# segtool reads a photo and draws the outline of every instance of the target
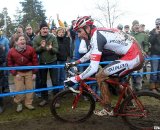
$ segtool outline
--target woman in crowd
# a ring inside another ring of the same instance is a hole
[[[8,59],[8,65],[9,67],[18,66],[34,66],[38,65],[37,55],[34,49],[30,46],[26,45],[26,36],[22,34],[16,36],[15,39],[14,47],[11,48],[8,54],[7,61]],[[28,70],[12,70],[10,71],[14,78],[15,87],[15,91],[17,91],[30,90],[34,88],[33,81],[36,77],[35,72],[36,74],[36,70],[32,70],[26,69]],[[33,105],[32,106],[33,98],[33,93],[29,93],[25,94],[17,95],[14,97],[14,101],[17,105],[17,109],[16,110],[17,112],[21,112],[23,108],[22,105],[22,101],[24,100],[25,107],[31,110],[35,109]]]

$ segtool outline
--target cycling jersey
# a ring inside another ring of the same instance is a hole
[[[104,49],[113,51],[114,53],[119,55],[121,58],[118,60],[116,60],[109,65],[107,65],[104,69],[104,71],[108,77],[109,76],[112,75],[116,73],[119,75],[117,76],[122,76],[132,71],[138,67],[143,61],[143,57],[140,49],[137,43],[133,39],[130,35],[124,33],[116,29],[108,29],[104,28],[96,29],[97,28],[93,29],[91,33],[92,35],[90,42],[90,51],[83,56],[79,61],[81,63],[85,62],[88,60],[90,60],[90,64],[86,70],[84,72],[72,79],[73,82],[77,82],[82,79],[84,79],[92,75],[98,71],[99,64],[102,54],[102,52]]]

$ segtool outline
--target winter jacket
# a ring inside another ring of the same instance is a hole
[[[146,33],[141,32],[137,32],[131,31],[131,33],[130,34],[136,39],[139,44],[141,48],[144,52],[148,53],[149,49],[149,45],[150,47],[149,43],[149,39],[148,35],[144,34]]]
[[[11,48],[9,52],[8,53],[7,59],[8,63],[9,68],[10,67],[21,66],[36,66],[38,65],[38,61],[36,52],[35,52],[34,48],[28,45],[27,44],[26,50],[22,52],[18,52],[15,48]],[[16,75],[17,73],[17,71],[25,72],[30,70],[28,70],[27,68],[27,70],[11,70],[9,71],[13,74],[11,75]],[[33,70],[33,73],[36,73],[37,70]]]
[[[68,37],[57,37],[58,45],[59,47],[57,56],[57,60],[60,61],[66,61],[68,56],[69,58],[70,56],[70,38]]]
[[[149,39],[150,45],[151,43],[151,48],[150,49],[151,55],[160,55],[160,34],[156,34],[156,32],[154,28],[150,33]]]
[[[0,45],[2,45],[5,49],[5,53],[6,57],[9,50],[9,44],[10,44],[8,39],[6,37],[2,36],[0,36]]]
[[[51,34],[49,34],[45,37],[41,36],[42,35],[37,35],[33,40],[33,47],[35,48],[36,52],[39,56],[39,60],[40,64],[46,64],[51,63],[57,60],[58,46],[57,40],[56,37]],[[46,45],[45,47],[41,47],[41,41],[44,40],[46,41]],[[51,45],[52,45],[53,48],[52,49],[48,51],[46,48],[47,46]]]

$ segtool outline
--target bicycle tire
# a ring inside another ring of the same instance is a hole
[[[138,130],[152,130],[156,127],[160,127],[160,121],[159,117],[160,113],[160,95],[152,92],[147,91],[143,91],[141,92],[137,92],[136,95],[143,105],[146,113],[147,113],[147,115],[146,117],[130,116],[122,116],[122,118],[126,124],[127,123],[130,127],[131,129]],[[142,112],[135,101],[135,99],[130,95],[123,101],[120,107],[120,113],[127,114],[142,114]]]
[[[77,122],[82,122],[89,118],[93,113],[93,112],[95,109],[95,103],[94,99],[91,95],[91,94],[85,91],[84,90],[80,97],[77,105],[75,109],[72,109],[73,100],[75,99],[75,96],[77,96],[77,93],[75,93],[70,90],[65,90],[59,93],[54,97],[50,106],[50,109],[53,116],[57,119],[61,121],[68,122],[72,122],[70,123]],[[56,107],[56,103],[59,103],[60,107]]]

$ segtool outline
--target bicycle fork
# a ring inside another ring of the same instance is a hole
[[[82,89],[80,89],[80,91],[75,92],[76,95],[73,101],[72,105],[72,109],[75,109],[79,101],[80,97],[82,93]]]

